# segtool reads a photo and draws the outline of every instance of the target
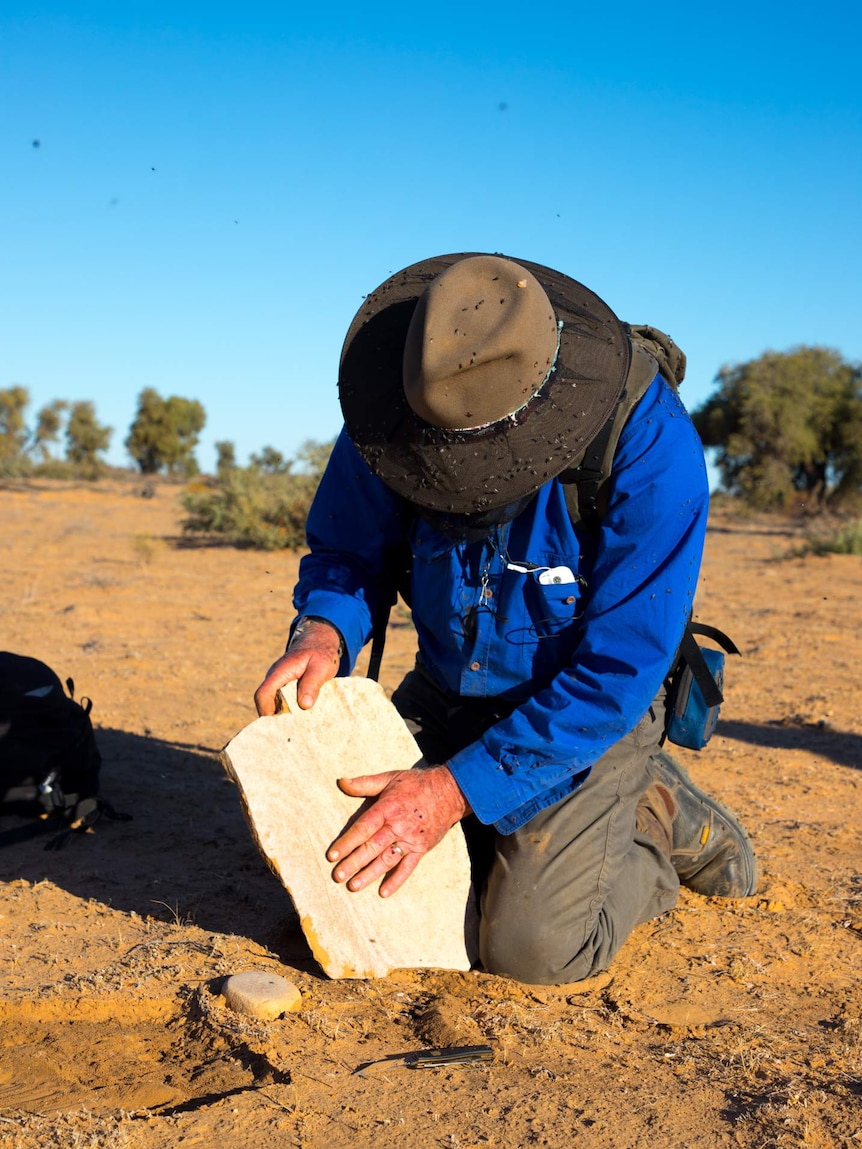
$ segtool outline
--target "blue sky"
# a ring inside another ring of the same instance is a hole
[[[200,400],[208,415],[197,456],[203,470],[214,468],[214,441],[232,439],[240,461],[269,444],[291,457],[306,439],[328,440],[341,426],[335,379],[343,335],[364,294],[403,265],[443,252],[494,250],[558,268],[594,289],[626,321],[652,323],[670,333],[689,356],[683,397],[691,408],[706,399],[720,366],[805,343],[835,347],[850,360],[862,360],[862,101],[859,63],[860,5],[831,0],[803,8],[774,3],[533,6],[521,4],[329,5],[182,3],[42,4],[5,0],[0,18],[0,386],[25,385],[36,409],[53,398],[94,400],[99,420],[114,427],[110,461],[128,463],[123,444],[143,387]]]

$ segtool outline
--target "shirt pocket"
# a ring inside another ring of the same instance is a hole
[[[576,573],[576,565],[570,557],[547,553],[533,558],[539,569],[523,573],[507,571],[504,578],[506,614],[508,618],[506,638],[508,645],[519,652],[519,661],[527,680],[552,676],[566,664],[574,647],[578,620],[583,612],[585,585]],[[538,579],[544,568],[567,567],[572,573],[572,581],[540,583]]]
[[[577,621],[583,611],[583,600],[584,582],[579,576],[574,574],[571,581],[540,582],[542,571],[531,573],[524,589],[524,597],[532,635],[536,641],[558,637]],[[552,568],[569,567],[564,560],[551,556],[548,566]]]

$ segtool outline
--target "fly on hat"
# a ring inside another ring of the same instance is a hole
[[[577,281],[541,265],[490,254],[465,253],[442,256],[419,262],[392,276],[366,298],[346,334],[339,374],[339,394],[347,431],[368,465],[387,485],[420,508],[457,515],[482,513],[523,499],[565,469],[601,429],[623,391],[632,354],[627,329],[601,299]]]

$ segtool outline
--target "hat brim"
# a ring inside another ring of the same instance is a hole
[[[339,374],[339,395],[347,432],[371,470],[400,495],[420,507],[455,514],[472,514],[507,505],[533,492],[566,468],[586,447],[609,418],[624,388],[632,355],[626,327],[597,295],[575,280],[543,266],[517,259],[542,285],[561,324],[559,357],[548,379],[522,410],[480,430],[446,430],[424,422],[408,405],[402,388],[403,354],[409,323],[419,297],[438,274],[459,260],[479,252],[439,256],[412,265],[389,278],[366,298],[354,319],[344,341]]]

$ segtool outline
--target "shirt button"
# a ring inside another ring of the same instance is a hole
[[[475,660],[470,666],[471,671],[477,671],[481,669],[481,663]]]
[[[566,604],[571,604],[575,602],[575,596],[569,596],[564,600]]]
[[[491,599],[494,593],[491,588],[485,588],[483,592],[483,597],[486,599]]]

